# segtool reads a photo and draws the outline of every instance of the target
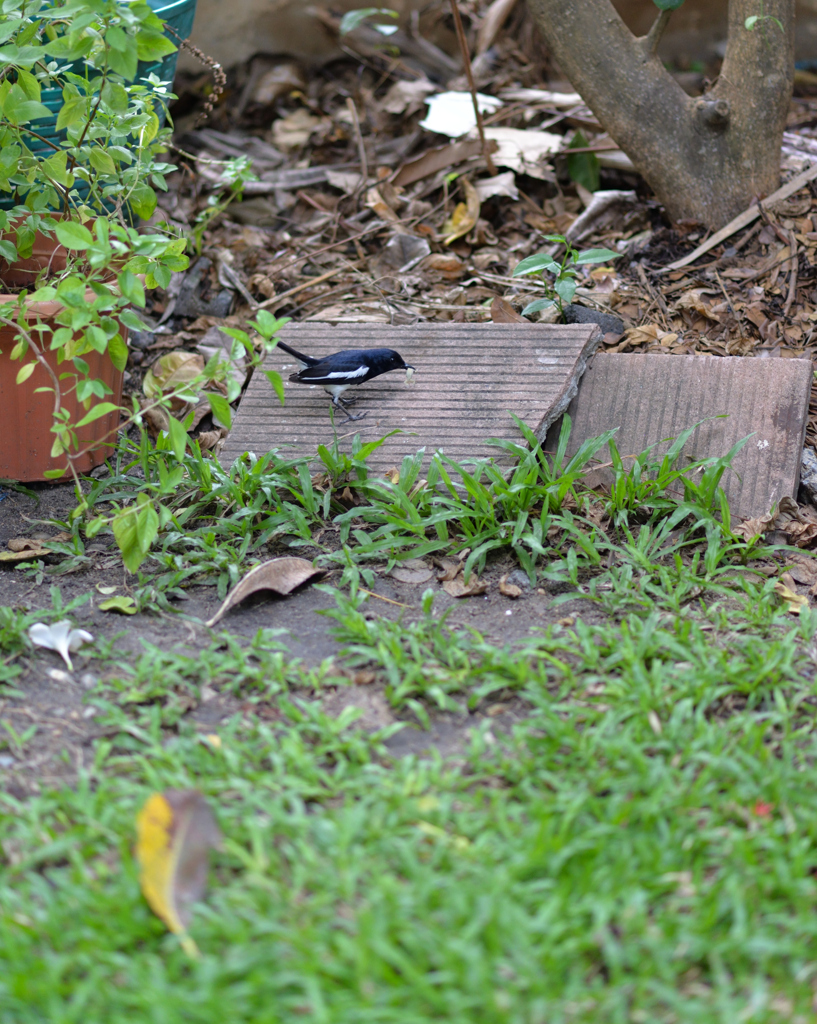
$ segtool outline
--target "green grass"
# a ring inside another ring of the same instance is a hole
[[[529,713],[508,732],[484,718],[459,756],[393,759],[385,744],[394,727],[369,735],[356,728],[353,710],[331,719],[313,699],[324,686],[344,683],[334,667],[294,663],[270,631],[246,642],[221,632],[197,655],[150,648],[127,664],[103,646],[97,652],[100,686],[89,696],[109,734],[97,742],[77,785],[19,801],[0,793],[0,1022],[284,1022],[501,1024],[810,1022],[817,1011],[817,788],[814,784],[817,613],[787,614],[768,577],[772,552],[734,536],[717,487],[729,458],[705,466],[693,486],[680,475],[680,454],[615,469],[614,491],[604,498],[581,491],[580,473],[591,447],[577,461],[547,465],[536,452],[516,452],[512,473],[439,461],[426,484],[410,459],[396,484],[369,478],[363,454],[347,461],[327,451],[319,468],[276,458],[242,463],[230,475],[203,461],[210,483],[190,460],[183,468],[190,488],[164,500],[170,512],[144,571],[142,587],[172,602],[172,588],[205,578],[214,584],[268,552],[303,543],[344,572],[330,614],[348,666],[370,668],[408,729],[440,710],[474,709],[520,696]],[[475,572],[498,552],[513,553],[528,573],[589,610],[505,647],[445,621],[429,591],[418,614],[401,622],[379,616],[358,587],[377,566],[434,551],[448,554],[465,550]],[[202,957],[191,961],[143,901],[132,853],[135,814],[151,791],[198,787],[214,808],[225,842],[212,859],[210,888],[190,927]],[[183,712],[206,685],[228,688],[249,706],[264,701],[274,718],[244,713],[220,729],[221,749],[206,743]],[[5,616],[0,641],[11,665],[25,645],[23,621]],[[130,471],[120,466],[118,482],[97,485],[96,503],[126,497]],[[323,523],[339,530],[339,547],[315,545],[312,532]],[[220,547],[220,562],[197,554]]]

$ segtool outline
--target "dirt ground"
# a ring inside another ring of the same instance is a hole
[[[342,666],[341,647],[332,635],[333,620],[318,613],[335,606],[332,598],[308,583],[286,599],[265,593],[253,596],[228,614],[213,631],[204,624],[220,606],[213,587],[190,587],[187,601],[177,603],[178,613],[122,615],[99,610],[99,587],[117,586],[127,595],[130,583],[112,539],[100,537],[87,545],[92,565],[64,575],[48,575],[60,560],[55,557],[40,580],[31,578],[31,563],[0,569],[0,601],[13,608],[29,611],[52,608],[51,587],[58,587],[64,604],[87,593],[92,599],[70,615],[75,625],[111,642],[124,659],[150,645],[191,655],[222,630],[249,640],[261,629],[287,630],[281,638],[293,657],[312,667],[335,657]],[[69,673],[57,652],[38,650],[35,657],[22,659],[23,673],[0,693],[0,715],[20,735],[35,724],[38,730],[22,751],[0,751],[0,785],[19,798],[54,784],[71,783],[91,758],[93,742],[108,733],[95,722],[96,709],[89,696],[101,677],[93,659],[79,652],[73,656],[74,671]],[[410,620],[421,615],[421,596],[429,587],[435,591],[434,608],[439,615],[449,609],[448,625],[473,628],[494,644],[510,643],[579,612],[586,619],[599,614],[588,602],[576,601],[550,608],[552,596],[543,587],[531,588],[526,577],[508,558],[490,563],[481,578],[488,583],[487,594],[463,599],[451,598],[436,580],[414,585],[379,575],[368,604],[368,615]],[[516,696],[500,696],[471,714],[431,713],[430,729],[421,729],[412,715],[403,716],[403,728],[385,742],[394,757],[434,750],[447,758],[463,748],[472,730],[487,718],[495,730],[507,729],[525,713],[525,703]],[[39,500],[9,489],[0,503],[0,550],[18,536],[54,536],[60,528],[49,520],[64,520],[76,503],[71,485],[34,485]],[[379,684],[359,685],[352,685],[298,694],[299,699],[319,702],[325,712],[337,716],[349,705],[361,710],[360,726],[375,731],[402,719],[394,715]],[[206,734],[236,715],[265,715],[271,708],[263,703],[250,703],[209,687],[203,700],[184,715]],[[508,572],[522,594],[513,600],[499,593],[498,580]],[[331,573],[322,581],[332,583]]]

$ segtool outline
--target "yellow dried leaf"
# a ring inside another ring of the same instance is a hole
[[[168,790],[150,795],[137,817],[137,836],[136,857],[141,869],[140,882],[143,893],[152,910],[164,921],[170,931],[180,936],[183,948],[191,956],[199,955],[195,943],[187,933],[192,905],[201,898],[205,890],[209,849],[219,843],[219,832],[211,811],[203,796],[196,790]]]
[[[461,184],[466,196],[466,202],[458,203],[451,218],[443,225],[443,232],[446,236],[443,243],[449,245],[455,240],[469,233],[475,226],[480,213],[480,202],[478,194],[475,188],[467,178],[461,178]]]
[[[787,605],[787,611],[792,614],[797,615],[802,607],[808,607],[809,603],[807,597],[798,594],[784,583],[780,581],[775,584],[775,591]]]
[[[189,383],[196,377],[204,371],[204,358],[199,354],[180,350],[176,350],[161,357],[146,374],[143,383],[143,391],[148,398],[153,398],[166,391],[171,391]]]

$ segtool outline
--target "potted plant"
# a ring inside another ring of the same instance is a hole
[[[143,326],[129,306],[145,306],[144,287],[167,286],[172,271],[186,268],[185,239],[164,231],[139,232],[135,224],[155,211],[157,190],[171,166],[161,159],[170,130],[162,127],[168,91],[158,76],[144,67],[166,59],[177,47],[163,34],[164,23],[147,3],[116,0],[10,0],[0,12],[0,52],[4,61],[0,82],[0,476],[30,481],[86,471],[105,458],[119,422],[122,375],[127,358],[127,329]],[[138,79],[140,60],[147,76]]]

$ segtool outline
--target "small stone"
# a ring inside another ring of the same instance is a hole
[[[580,323],[595,323],[599,325],[603,334],[624,334],[624,323],[619,317],[577,304],[570,304],[564,308],[564,322],[569,324]]]
[[[15,763],[15,759],[12,755],[6,754],[0,754],[0,769],[12,767]]]

